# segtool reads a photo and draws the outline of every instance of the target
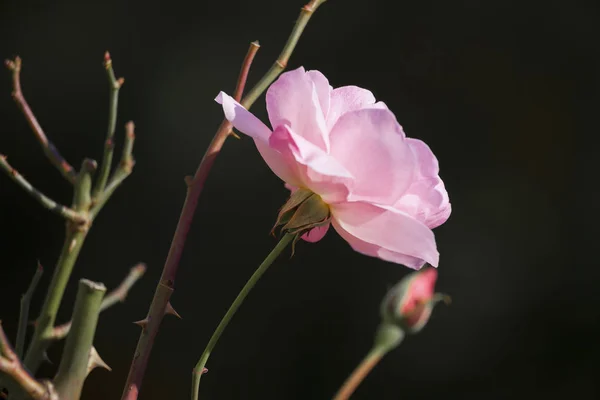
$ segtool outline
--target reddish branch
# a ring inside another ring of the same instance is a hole
[[[208,148],[193,178],[186,180],[188,184],[188,191],[168,256],[158,285],[146,319],[138,323],[143,329],[134,356],[122,397],[123,400],[133,400],[137,399],[139,391],[148,362],[153,344],[161,323],[162,319],[169,309],[174,311],[169,302],[170,297],[174,289],[174,282],[187,235],[191,225],[199,197],[202,191],[206,180],[214,162],[231,130],[232,125],[224,119]],[[242,93],[244,88],[249,68],[258,49],[258,45],[254,42],[250,46],[239,76],[235,93]]]
[[[50,161],[61,173],[68,181],[74,184],[76,180],[77,174],[73,167],[63,158],[55,146],[48,139],[32,111],[24,97],[21,87],[20,74],[22,63],[20,57],[16,57],[14,61],[6,59],[5,64],[12,72],[13,89],[12,96],[15,101],[21,110],[40,144],[44,152]]]

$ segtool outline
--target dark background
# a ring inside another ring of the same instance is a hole
[[[594,137],[598,135],[597,113],[600,105],[600,9],[595,1],[329,1],[315,14],[288,66],[322,70],[334,87],[351,84],[369,88],[394,111],[408,135],[425,140],[437,155],[454,210],[448,223],[435,230],[441,256],[438,290],[453,296],[451,307],[438,306],[426,329],[386,357],[356,392],[355,399],[418,399],[599,398],[600,351],[599,270],[596,255],[598,204]],[[223,114],[213,99],[220,89],[231,93],[249,42],[258,39],[261,44],[248,84],[255,83],[277,57],[302,5],[302,0],[276,1],[30,1],[2,0],[0,7],[0,57],[23,57],[23,92],[50,138],[74,166],[86,156],[100,160],[106,127],[108,88],[102,62],[104,50],[111,50],[117,75],[127,78],[120,97],[118,144],[122,143],[122,126],[130,119],[137,124],[136,169],[97,218],[76,266],[59,318],[69,319],[77,280],[84,277],[116,286],[134,262],[145,261],[150,269],[126,302],[102,314],[95,345],[114,371],[94,371],[85,386],[84,399],[119,399],[140,330],[130,322],[144,317],[167,253],[185,194],[184,176],[193,173]],[[225,333],[211,357],[201,390],[203,399],[329,399],[370,347],[378,319],[378,305],[388,288],[409,272],[407,268],[356,254],[333,230],[318,244],[300,243],[293,259],[283,256],[259,283]],[[173,304],[184,319],[166,318],[157,340],[141,394],[141,399],[188,399],[192,369],[216,325],[247,278],[276,243],[268,233],[288,192],[262,161],[250,138],[227,141],[203,193],[177,278]],[[39,287],[47,285],[63,239],[63,221],[38,205],[6,177],[0,176],[0,316],[10,336],[14,338],[20,298],[39,259],[48,269]],[[0,81],[0,150],[36,187],[63,203],[71,203],[70,186],[50,167],[12,99],[9,72]],[[252,110],[266,121],[263,99]],[[41,289],[34,300],[34,315],[44,297]],[[49,356],[58,362],[61,346],[54,346]]]

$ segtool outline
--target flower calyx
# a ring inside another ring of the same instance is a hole
[[[293,254],[296,241],[305,234],[315,228],[321,227],[329,224],[331,217],[330,207],[322,200],[320,196],[307,189],[300,188],[292,192],[287,202],[281,208],[278,215],[277,220],[271,231],[272,235],[277,227],[281,227],[281,231],[287,233],[296,235],[292,244],[292,256]]]

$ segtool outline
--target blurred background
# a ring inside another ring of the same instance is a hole
[[[321,70],[334,86],[356,85],[370,89],[395,112],[408,135],[426,141],[437,156],[453,207],[451,219],[435,231],[440,254],[438,290],[452,296],[452,306],[438,306],[428,326],[383,360],[356,392],[354,399],[418,399],[599,398],[600,316],[598,293],[600,270],[595,248],[598,215],[597,114],[600,103],[600,7],[594,1],[353,1],[329,0],[314,14],[288,66]],[[146,262],[149,270],[124,303],[102,313],[94,345],[113,370],[92,372],[84,388],[84,399],[119,399],[140,331],[132,322],[145,316],[170,245],[185,195],[184,175],[192,175],[223,116],[213,98],[221,89],[231,93],[250,40],[262,43],[248,81],[253,85],[275,60],[292,27],[304,0],[222,1],[1,1],[0,6],[0,58],[23,57],[22,85],[26,97],[47,134],[71,164],[78,166],[84,157],[101,159],[107,121],[109,89],[102,62],[105,49],[112,53],[116,74],[126,78],[120,97],[117,140],[119,153],[125,121],[136,123],[135,170],[102,211],[86,241],[61,308],[59,321],[69,320],[78,279],[85,277],[115,287],[135,262]],[[407,268],[357,254],[333,230],[317,244],[299,243],[294,257],[282,256],[253,291],[213,352],[201,388],[202,399],[329,399],[371,346],[380,302],[389,287],[411,271]],[[141,399],[188,399],[192,370],[212,332],[243,284],[276,243],[268,233],[288,192],[266,166],[249,137],[228,140],[205,187],[181,263],[172,303],[184,319],[166,318],[157,339],[141,393]],[[9,335],[14,338],[20,298],[39,260],[47,268],[33,303],[33,316],[38,312],[65,234],[62,219],[42,208],[11,181],[0,174],[0,317]],[[62,203],[71,204],[71,188],[49,164],[11,97],[10,73],[6,71],[0,82],[0,152],[40,190]],[[252,109],[266,122],[263,98]],[[56,364],[61,356],[59,344],[49,352]],[[57,366],[46,365],[41,373],[51,375]]]

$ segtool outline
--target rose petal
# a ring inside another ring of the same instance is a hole
[[[331,206],[332,218],[332,223],[337,232],[357,251],[364,254],[403,264],[414,269],[422,267],[426,262],[437,268],[439,258],[439,254],[436,248],[434,233],[426,226],[417,220],[400,211],[389,208],[385,209],[372,204],[361,202],[352,203],[342,203]]]
[[[408,145],[402,129],[391,111],[380,109],[363,109],[347,113],[340,117],[330,133],[331,156],[351,173],[355,180],[348,200],[362,200],[376,202],[390,205],[394,204],[409,187],[413,178],[416,161],[414,153]]]
[[[343,86],[332,90],[331,93],[329,109],[326,115],[326,127],[330,130],[341,116],[349,112],[367,108],[378,108],[387,109],[387,106],[381,102],[377,103],[373,93],[368,90],[355,86]]]
[[[293,131],[290,126],[284,125],[277,128],[271,137],[269,143],[272,149],[276,149],[286,157],[293,157],[297,168],[296,173],[303,181],[302,186],[307,188],[320,195],[325,202],[329,204],[347,199],[349,187],[352,183],[354,177],[340,163],[324,151]]]
[[[325,76],[320,72],[316,70],[311,70],[306,73],[308,77],[312,80],[323,115],[326,120],[329,112],[331,93],[333,89],[329,84],[329,82]]]
[[[271,134],[271,130],[261,121],[230,96],[221,91],[215,99],[215,101],[222,105],[226,119],[232,123],[234,127],[238,129],[241,132],[256,139],[257,139],[267,142]]]
[[[270,86],[266,94],[266,104],[269,117],[273,129],[287,123],[296,133],[326,152],[328,148],[327,132],[324,115],[319,98],[319,91],[310,76],[305,72],[304,68],[300,68],[284,73]],[[313,72],[312,77],[317,76]],[[322,82],[318,81],[320,87]]]
[[[407,142],[416,156],[418,168],[416,170],[414,181],[404,194],[394,206],[399,209],[413,216],[431,228],[435,228],[443,223],[449,218],[451,211],[451,207],[448,195],[443,182],[438,175],[439,171],[438,161],[429,147],[421,140],[409,138]]]

